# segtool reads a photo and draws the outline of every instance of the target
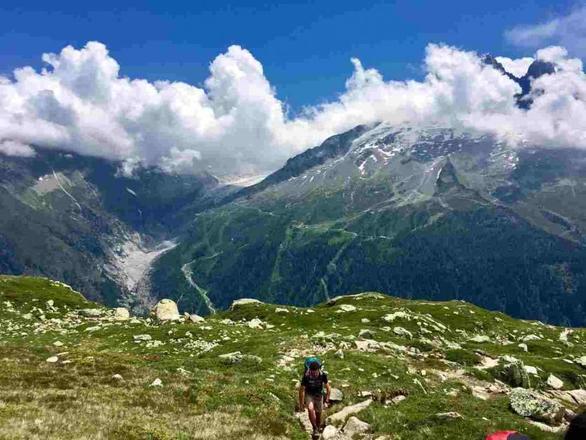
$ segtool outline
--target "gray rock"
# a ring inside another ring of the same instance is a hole
[[[402,327],[398,326],[397,326],[393,328],[393,332],[397,335],[399,336],[403,336],[408,338],[412,338],[413,336],[411,332]]]
[[[95,309],[83,309],[79,310],[79,314],[82,316],[95,318],[100,317],[105,313],[102,309],[98,309],[94,308]]]
[[[435,417],[442,420],[446,420],[463,419],[463,416],[457,412],[446,412],[444,413],[439,413],[435,414]]]
[[[372,404],[373,400],[372,399],[368,399],[364,401],[347,407],[333,414],[327,418],[327,423],[330,424],[337,425],[343,422],[350,416],[356,414],[365,409]]]
[[[52,356],[48,358],[47,357],[46,362],[50,363],[54,363],[58,362],[59,358],[56,356]]]
[[[338,438],[338,431],[335,427],[331,425],[327,425],[322,433],[321,438],[323,440],[334,440]]]
[[[553,425],[558,425],[562,420],[564,413],[563,407],[557,402],[546,398],[533,391],[522,388],[516,388],[511,391],[510,398],[510,406],[516,413],[524,417],[528,417],[534,420],[544,422]]]
[[[354,416],[351,416],[346,423],[343,429],[344,434],[348,437],[352,438],[356,435],[363,434],[369,432],[371,428],[369,424],[361,420]]]
[[[152,336],[149,334],[141,334],[137,335],[134,335],[133,338],[135,342],[150,341],[152,340]]]
[[[157,378],[148,386],[153,387],[162,387],[163,385],[163,384],[160,378]]]
[[[174,321],[182,319],[178,311],[177,304],[173,300],[169,299],[161,299],[156,305],[153,310],[154,314],[159,321]]]
[[[554,389],[558,390],[563,388],[564,384],[563,381],[558,378],[552,374],[550,374],[547,379],[547,385]]]
[[[248,321],[246,325],[251,328],[254,329],[263,329],[266,325],[263,321],[257,318],[251,319],[253,320]]]
[[[330,401],[334,403],[337,403],[342,401],[344,396],[342,391],[340,389],[336,388],[331,388],[330,397]]]
[[[339,306],[339,310],[345,312],[352,312],[357,310],[357,309],[354,305],[348,304],[342,304]]]
[[[573,361],[584,368],[586,368],[586,356],[582,356],[582,357],[576,359]]]
[[[373,332],[369,329],[361,329],[359,333],[358,337],[365,339],[372,339],[374,336]]]
[[[194,323],[198,323],[205,322],[205,319],[202,317],[196,314],[189,314],[187,318],[190,322]]]
[[[130,315],[129,310],[123,307],[118,307],[114,309],[114,314],[113,316],[114,320],[119,321],[125,321],[130,319]]]

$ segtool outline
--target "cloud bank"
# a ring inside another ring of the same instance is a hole
[[[47,67],[38,72],[29,66],[16,69],[11,76],[0,77],[0,154],[27,156],[34,154],[31,146],[64,149],[82,154],[123,161],[127,172],[140,165],[156,165],[169,172],[200,172],[206,170],[223,177],[272,171],[289,157],[321,142],[327,137],[358,125],[384,121],[399,124],[438,124],[492,133],[514,144],[525,142],[553,147],[564,146],[586,148],[586,81],[580,60],[570,58],[563,47],[551,47],[538,51],[534,58],[555,62],[558,67],[555,73],[535,80],[536,92],[530,111],[521,110],[516,106],[515,95],[521,91],[516,83],[491,66],[485,65],[477,54],[448,46],[431,44],[427,47],[424,62],[427,74],[423,81],[386,81],[377,70],[365,68],[358,59],[353,59],[354,71],[337,100],[306,109],[298,116],[290,117],[264,73],[261,64],[248,50],[233,45],[210,64],[210,74],[201,88],[182,82],[150,81],[120,77],[120,66],[101,42],[90,42],[80,50],[68,46],[59,53],[42,55]],[[516,60],[500,59],[518,77],[533,58]]]

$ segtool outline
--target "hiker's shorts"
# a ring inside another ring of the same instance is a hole
[[[321,395],[317,395],[305,394],[305,407],[308,408],[310,403],[313,403],[314,408],[316,412],[321,413],[323,409],[323,396]]]

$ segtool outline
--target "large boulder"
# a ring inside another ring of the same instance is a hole
[[[528,417],[534,420],[546,423],[550,425],[557,425],[561,423],[564,415],[564,408],[556,401],[545,398],[534,391],[521,388],[516,388],[511,391],[510,398],[510,406],[516,413],[524,417]]]
[[[118,307],[114,309],[113,317],[115,321],[125,321],[130,319],[130,315],[129,310],[123,307]]]
[[[173,300],[169,299],[161,299],[156,305],[153,310],[154,313],[157,319],[161,321],[175,321],[181,319],[178,309],[177,304]]]

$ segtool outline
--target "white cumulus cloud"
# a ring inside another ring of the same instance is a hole
[[[546,45],[554,44],[566,47],[573,55],[582,57],[586,56],[586,5],[582,5],[565,16],[556,17],[544,22],[536,24],[532,24],[520,25],[506,31],[505,35],[509,41],[519,46],[533,48],[537,48]]]
[[[291,117],[263,72],[262,64],[246,49],[234,45],[211,61],[209,75],[201,88],[182,82],[150,81],[121,77],[119,63],[110,56],[106,47],[98,42],[90,42],[80,50],[69,46],[59,53],[42,55],[46,65],[40,72],[28,67],[16,69],[11,76],[0,77],[0,153],[26,155],[35,154],[30,146],[63,149],[83,154],[124,161],[123,172],[130,172],[139,165],[155,165],[168,172],[198,172],[207,170],[219,176],[248,175],[275,170],[289,157],[321,142],[327,137],[358,125],[384,121],[393,123],[436,124],[493,133],[512,142],[522,139],[536,144],[585,148],[586,82],[580,60],[570,58],[563,47],[551,47],[538,51],[533,58],[556,62],[557,71],[536,80],[540,92],[533,97],[534,103],[529,112],[516,107],[515,96],[521,89],[516,83],[492,67],[484,64],[476,53],[444,45],[429,44],[425,56],[426,78],[422,81],[388,81],[375,69],[365,68],[358,59],[353,59],[354,71],[347,81],[345,89],[336,99],[321,105],[307,108],[298,116]],[[518,60],[506,59],[504,63],[515,74],[526,68],[532,57]]]

